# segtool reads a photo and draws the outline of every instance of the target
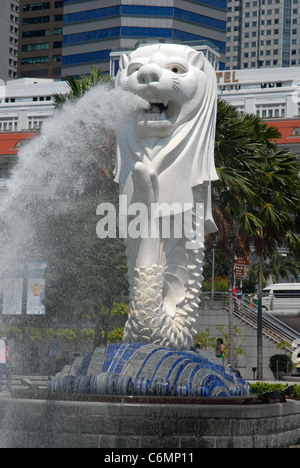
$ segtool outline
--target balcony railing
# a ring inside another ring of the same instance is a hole
[[[267,336],[278,343],[285,341],[289,350],[294,351],[293,343],[300,343],[300,333],[295,330],[284,323],[267,311],[263,310],[262,314],[263,332],[265,336]],[[245,296],[242,299],[233,301],[233,314],[254,328],[257,328],[257,307],[250,297]],[[201,301],[200,310],[215,309],[228,310],[229,294],[228,292],[205,292],[201,294]]]

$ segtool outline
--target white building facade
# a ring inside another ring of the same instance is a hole
[[[244,70],[216,70],[217,76],[219,96],[232,105],[240,112],[253,113],[266,120],[275,119],[293,119],[300,116],[300,67],[292,67],[288,68]],[[53,99],[53,93],[66,94],[70,91],[66,82],[40,78],[22,78],[5,82],[0,79],[0,132],[38,130],[44,120],[53,115],[54,110]],[[111,54],[111,68],[115,60],[119,60],[120,53]]]
[[[295,118],[300,115],[300,67],[289,67],[285,68],[270,69],[236,70],[217,71],[217,76],[219,92],[220,97],[235,107],[238,111],[242,112],[255,114],[263,119],[284,119]]]
[[[21,78],[23,79],[10,80],[6,82],[0,80],[0,132],[35,130],[39,129],[44,120],[53,115],[54,110],[53,99],[53,93],[68,94],[69,88],[66,82],[49,79]]]

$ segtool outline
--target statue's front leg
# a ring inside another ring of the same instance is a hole
[[[203,246],[199,247],[195,240],[195,250],[186,247],[186,239],[184,233],[180,239],[175,235],[174,230],[170,229],[170,237],[166,238],[162,235],[162,226],[159,225],[154,237],[151,232],[151,222],[156,223],[150,216],[154,214],[151,205],[157,203],[159,190],[158,179],[155,173],[145,165],[139,162],[135,165],[132,175],[134,186],[135,202],[143,204],[147,209],[147,216],[143,216],[144,226],[141,226],[141,238],[135,239],[128,239],[129,266],[129,272],[131,288],[130,301],[130,314],[125,327],[124,341],[147,342],[179,349],[189,349],[193,342],[195,320],[198,313],[200,284],[202,277]],[[194,224],[200,222],[194,209],[192,215]],[[180,214],[177,221],[183,223],[184,215]],[[175,221],[175,216],[169,218],[170,224]]]
[[[134,186],[135,202],[143,204],[147,209],[147,217],[143,220],[145,224],[141,227],[141,237],[137,239],[128,239],[129,244],[128,249],[134,257],[134,264],[129,270],[129,274],[134,275],[130,280],[131,286],[130,309],[130,314],[124,330],[124,341],[129,342],[133,341],[138,342],[158,342],[153,336],[152,326],[154,317],[162,314],[163,305],[163,267],[160,263],[160,251],[161,243],[160,234],[158,229],[155,236],[151,236],[151,210],[152,204],[157,202],[159,188],[157,175],[145,165],[139,162],[135,166],[132,172],[132,177]]]
[[[159,189],[157,176],[155,172],[144,164],[137,162],[132,172],[132,177],[134,186],[135,202],[143,204],[147,209],[148,216],[145,220],[145,225],[141,226],[141,236],[137,250],[136,267],[139,268],[150,266],[159,263],[159,251],[160,239],[159,230],[157,230],[157,236],[153,237],[151,233],[151,229],[153,222],[151,222],[152,205],[157,202]]]

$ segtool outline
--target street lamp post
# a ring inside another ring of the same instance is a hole
[[[215,268],[215,250],[213,247],[212,252],[212,280],[211,297],[211,303],[212,309],[214,306],[214,286]]]

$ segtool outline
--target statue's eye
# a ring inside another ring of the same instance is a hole
[[[166,68],[176,74],[182,74],[187,73],[188,70],[187,69],[184,65],[172,63],[173,64],[169,64]]]
[[[136,72],[140,69],[142,65],[140,64],[130,64],[128,68],[127,75],[128,73],[128,77],[129,76]]]

